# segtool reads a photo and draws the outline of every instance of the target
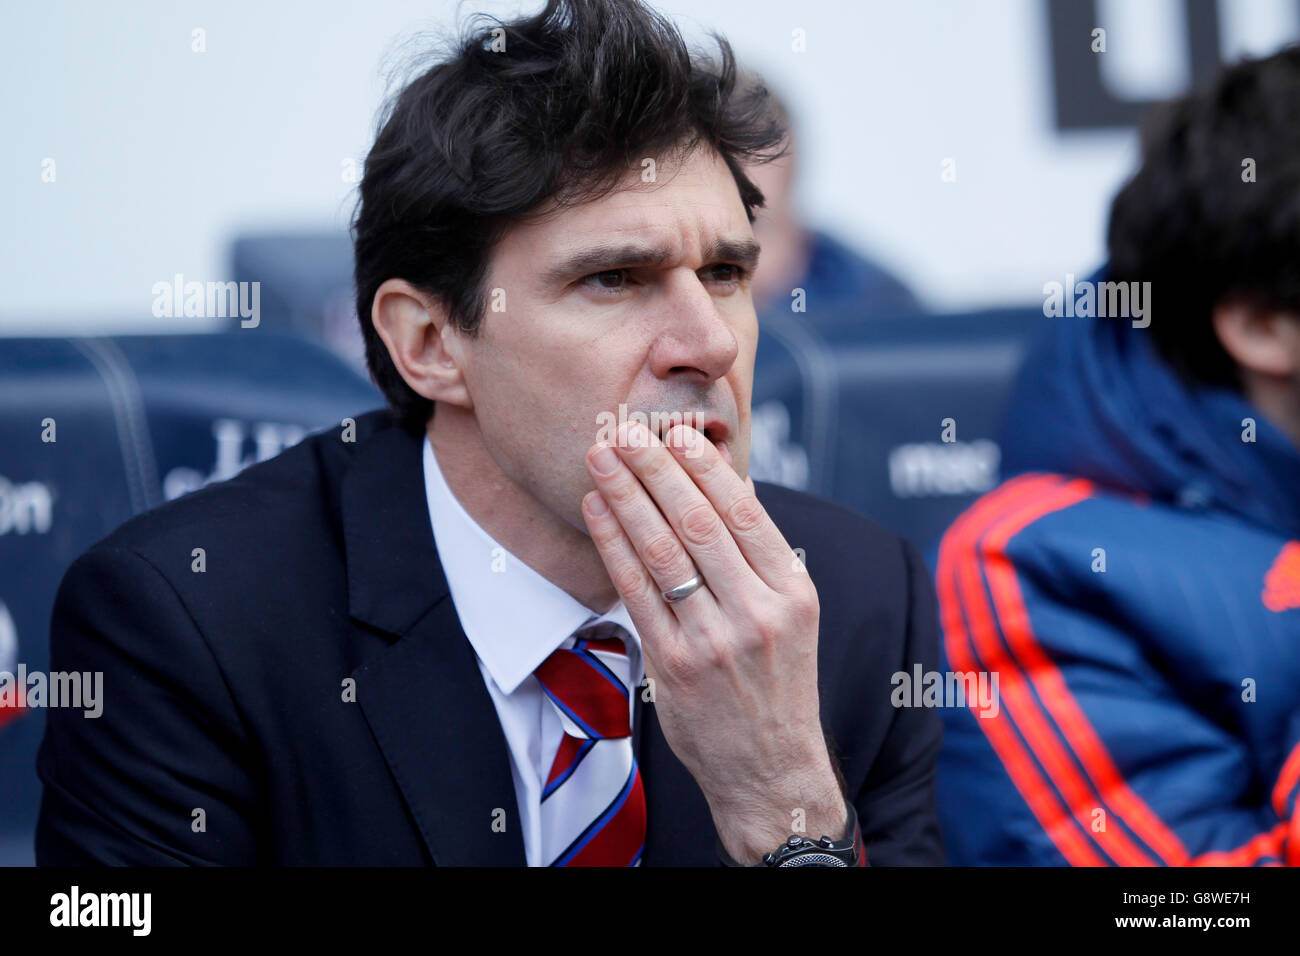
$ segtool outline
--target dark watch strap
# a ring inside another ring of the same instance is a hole
[[[832,856],[818,841],[792,834],[792,842],[783,844],[772,851],[756,866],[767,867],[810,865],[815,866],[834,866],[839,864],[831,862],[813,862]],[[832,842],[842,856],[849,834],[852,839],[854,851],[850,865],[862,867],[868,864],[855,808],[851,802],[846,800],[847,817],[846,838]],[[715,836],[715,848],[720,861],[724,866],[739,867],[744,865],[731,858],[724,848],[719,837]],[[808,858],[807,862],[800,862],[800,858]]]

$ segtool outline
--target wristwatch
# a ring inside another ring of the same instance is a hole
[[[833,840],[825,834],[815,841],[794,833],[773,851],[764,855],[759,866],[768,867],[818,866],[837,867],[855,867],[867,865],[856,813],[851,802],[846,801],[848,821],[845,839]],[[719,838],[715,837],[716,851],[722,863],[727,866],[737,867],[745,865],[737,862],[727,854]]]

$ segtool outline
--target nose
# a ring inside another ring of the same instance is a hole
[[[687,274],[670,283],[661,320],[661,333],[653,346],[650,358],[651,369],[656,377],[664,379],[679,375],[692,376],[706,383],[722,377],[730,370],[739,354],[739,345],[733,326],[737,316],[719,310],[717,303],[698,275],[683,269]]]

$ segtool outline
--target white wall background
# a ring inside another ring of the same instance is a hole
[[[382,92],[384,59],[416,31],[442,29],[457,21],[457,4],[449,0],[160,2],[57,1],[9,5],[0,42],[0,181],[0,332],[37,333],[175,330],[178,320],[151,317],[152,285],[177,273],[199,280],[227,279],[227,243],[243,229],[345,229],[354,198],[341,166],[366,154]],[[1043,282],[1094,266],[1102,255],[1107,203],[1134,160],[1135,136],[1129,132],[1057,135],[1052,128],[1046,14],[1042,0],[655,0],[690,35],[716,27],[781,89],[797,113],[806,156],[801,190],[810,216],[898,271],[933,308],[952,308],[1038,300]],[[1102,6],[1115,56],[1106,65],[1108,78],[1137,92],[1175,91],[1185,77],[1176,0],[1110,0]],[[1226,53],[1269,50],[1297,32],[1295,0],[1222,0]],[[504,16],[540,8],[541,1],[462,0],[460,14],[481,10]],[[941,182],[940,162],[956,159],[957,183]],[[191,52],[191,30],[206,30],[206,53]],[[791,51],[794,29],[806,30],[807,52]],[[55,159],[56,182],[41,182],[42,161]],[[1115,43],[1116,30],[1143,43]]]

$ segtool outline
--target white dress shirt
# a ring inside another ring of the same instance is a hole
[[[521,820],[505,823],[521,827],[527,865],[544,866],[539,820],[541,793],[563,736],[563,726],[532,672],[555,650],[573,645],[572,633],[587,622],[607,620],[619,623],[630,634],[629,662],[635,696],[644,677],[640,639],[622,600],[604,615],[592,611],[499,545],[465,510],[446,483],[428,436],[423,447],[424,476],[429,512],[437,550],[461,624],[475,652],[485,684],[493,700],[510,753],[513,782]],[[629,720],[634,712],[635,697],[629,696]]]

